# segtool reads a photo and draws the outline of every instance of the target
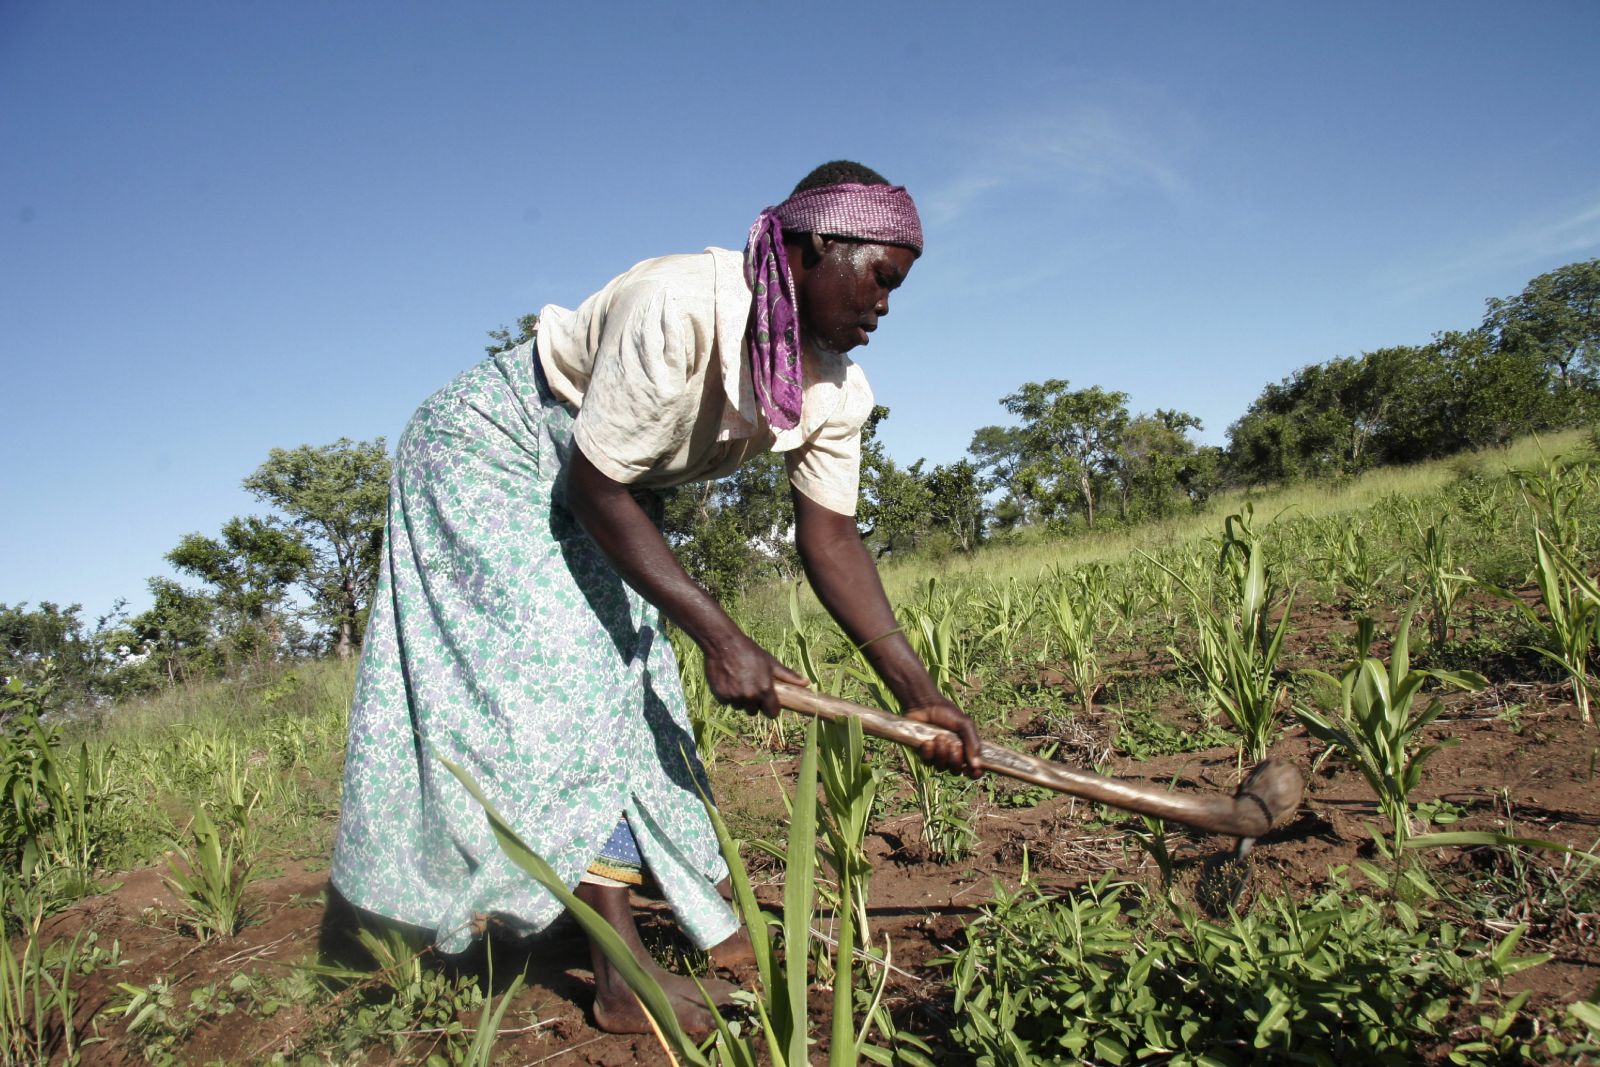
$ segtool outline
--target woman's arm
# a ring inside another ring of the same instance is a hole
[[[975,777],[981,772],[980,744],[973,721],[942,693],[902,633],[883,588],[877,569],[860,536],[853,517],[833,512],[794,490],[796,545],[808,577],[819,599],[857,646],[865,643],[864,655],[900,701],[905,716],[953,731],[955,735],[922,746],[918,751],[926,761],[947,769],[964,771]]]
[[[713,598],[691,579],[627,488],[601,472],[575,447],[568,473],[566,504],[625,581],[686,632],[704,650],[706,681],[719,700],[742,709],[776,716],[781,709],[772,683],[810,684],[803,676],[787,668],[748,637]]]

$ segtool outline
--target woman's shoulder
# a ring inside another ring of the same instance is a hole
[[[701,252],[674,254],[643,260],[615,279],[606,287],[615,296],[623,294],[653,294],[665,290],[680,299],[712,301],[719,288],[726,288],[731,279],[743,285],[743,258],[741,254],[725,249],[710,247]]]

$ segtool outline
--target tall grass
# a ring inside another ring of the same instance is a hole
[[[880,562],[880,571],[892,602],[909,600],[931,575],[949,580],[970,579],[1000,584],[1013,577],[1032,585],[1050,567],[1074,568],[1096,562],[1121,563],[1142,552],[1159,556],[1167,551],[1193,548],[1210,539],[1223,516],[1242,512],[1248,503],[1266,524],[1294,518],[1317,519],[1363,511],[1387,499],[1417,497],[1439,492],[1466,477],[1499,478],[1514,470],[1540,467],[1549,455],[1584,448],[1585,431],[1574,430],[1542,437],[1527,437],[1507,446],[1409,466],[1379,468],[1348,479],[1311,481],[1229,491],[1212,496],[1201,509],[1170,518],[1125,528],[1105,527],[1064,537],[1033,529],[992,542],[973,554],[927,559],[913,554]],[[754,589],[739,603],[735,616],[757,625],[782,623],[782,605],[769,589]],[[807,589],[802,595],[802,608],[809,616],[822,610]]]

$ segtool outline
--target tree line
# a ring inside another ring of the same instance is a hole
[[[875,407],[863,432],[862,489],[857,522],[875,554],[971,552],[988,540],[1029,530],[1062,533],[1158,519],[1200,506],[1221,487],[1353,474],[1373,466],[1414,462],[1508,442],[1518,435],[1590,422],[1600,413],[1600,258],[1565,266],[1536,277],[1517,296],[1489,300],[1483,322],[1473,330],[1441,332],[1429,344],[1391,347],[1303,367],[1263,391],[1228,429],[1226,449],[1198,444],[1199,419],[1180,410],[1130,411],[1126,393],[1054,379],[1025,383],[998,401],[1012,421],[976,430],[965,457],[950,464],[896,463],[877,434],[890,409]],[[182,578],[150,578],[151,607],[131,616],[120,606],[90,623],[79,605],[0,605],[0,679],[48,675],[61,704],[93,705],[121,695],[201,678],[244,674],[280,660],[313,655],[351,656],[360,645],[378,569],[390,471],[385,442],[342,439],[329,445],[274,450],[242,484],[269,511],[230,519],[214,534],[186,533],[165,558]],[[731,597],[765,581],[794,579],[800,570],[791,537],[793,516],[783,458],[769,453],[722,480],[660,493],[661,527],[691,574],[718,596]],[[531,338],[537,319],[531,315],[490,333],[490,353]]]

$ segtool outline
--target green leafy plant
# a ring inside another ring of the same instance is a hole
[[[0,896],[7,904],[7,926],[14,915],[21,922],[21,934],[15,943],[0,927],[0,1064],[49,1063],[58,1053],[67,1063],[76,1062],[79,1044],[73,1018],[78,996],[72,980],[82,971],[84,933],[47,949],[42,934],[45,910],[43,900],[12,878],[9,872],[0,871]]]
[[[1380,599],[1383,584],[1398,567],[1398,561],[1385,561],[1373,550],[1357,519],[1347,517],[1324,542],[1324,555],[1317,559],[1350,608],[1359,611],[1367,610]]]
[[[1015,661],[1018,643],[1022,639],[1037,608],[1037,589],[1025,593],[1015,577],[991,589],[976,601],[981,632],[980,641],[998,661],[1002,671],[1011,667]]]
[[[1430,680],[1465,690],[1478,690],[1488,681],[1476,672],[1413,669],[1410,664],[1409,635],[1416,608],[1414,602],[1403,616],[1393,640],[1388,665],[1371,653],[1376,628],[1371,619],[1359,620],[1356,658],[1337,681],[1320,670],[1307,672],[1339,688],[1341,703],[1337,719],[1302,707],[1296,713],[1310,732],[1351,760],[1377,796],[1379,808],[1393,826],[1393,848],[1396,856],[1413,829],[1408,797],[1421,778],[1423,766],[1440,746],[1421,742],[1421,731],[1443,711],[1443,703],[1436,695],[1424,705],[1419,699],[1423,685]]]
[[[967,946],[949,959],[955,992],[952,1043],[977,1062],[997,1065],[1158,1062],[1199,1064],[1253,1062],[1412,1063],[1449,1032],[1453,1004],[1479,1000],[1486,985],[1548,959],[1516,956],[1520,927],[1492,945],[1471,941],[1458,926],[1420,915],[1408,922],[1335,874],[1333,887],[1304,905],[1282,896],[1262,900],[1251,913],[1214,922],[1180,908],[1172,925],[1172,901],[1142,893],[1108,875],[1059,899],[1029,884],[1014,892],[999,887],[995,901],[967,930]]]
[[[1277,664],[1291,617],[1293,593],[1287,595],[1278,624],[1269,632],[1269,609],[1274,598],[1274,580],[1267,566],[1264,546],[1251,530],[1248,514],[1231,516],[1226,520],[1221,562],[1227,594],[1223,606],[1202,595],[1190,581],[1175,570],[1167,570],[1190,594],[1197,629],[1196,646],[1191,657],[1170,646],[1169,651],[1177,662],[1189,669],[1242,738],[1241,755],[1257,761],[1265,756],[1275,736],[1279,714],[1288,694],[1287,682],[1278,677]]]
[[[1472,576],[1456,566],[1454,549],[1445,533],[1435,524],[1419,530],[1421,542],[1413,557],[1419,571],[1419,592],[1425,599],[1430,609],[1428,620],[1430,640],[1434,648],[1442,647],[1453,636],[1455,605],[1459,593],[1473,583]]]
[[[1104,682],[1104,673],[1096,645],[1100,623],[1098,607],[1100,600],[1088,577],[1075,581],[1057,581],[1053,596],[1045,598],[1045,609],[1052,625],[1054,642],[1062,657],[1070,681],[1085,712],[1093,712],[1094,699]]]
[[[179,897],[187,924],[199,940],[233,937],[249,918],[244,896],[252,874],[252,850],[241,846],[243,836],[235,826],[226,831],[212,817],[203,804],[197,804],[189,827],[190,843],[179,846],[178,856],[168,860],[168,883]]]
[[[1574,699],[1584,722],[1592,722],[1591,700],[1596,687],[1591,666],[1592,651],[1600,642],[1600,587],[1543,528],[1535,528],[1535,577],[1545,611],[1544,617],[1509,590],[1486,585],[1490,590],[1507,599],[1541,635],[1540,642],[1529,647],[1558,666],[1568,677]]]
[[[442,1047],[445,1061],[452,1061],[478,1043],[476,1035],[470,1043],[462,1015],[476,1011],[490,1017],[484,994],[476,980],[440,967],[427,932],[379,921],[357,929],[357,943],[371,961],[369,970],[325,964],[307,969],[322,978],[351,983],[339,1016],[337,1043],[347,1056],[376,1040],[386,1040],[396,1056],[405,1053],[410,1061],[436,1062]],[[412,1044],[418,1036],[426,1036],[429,1043],[419,1048]],[[513,994],[509,992],[501,999],[501,1015]]]

